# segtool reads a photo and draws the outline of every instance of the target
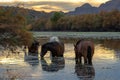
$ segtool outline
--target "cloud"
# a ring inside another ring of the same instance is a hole
[[[60,9],[60,10],[63,9],[63,11],[67,12],[66,11],[73,11],[76,7],[81,6],[82,4],[85,4],[80,2],[79,3],[72,3],[72,2],[51,2],[51,1],[50,2],[33,2],[33,3],[27,3],[27,4],[25,4],[26,6],[25,7],[29,7],[30,8],[30,7],[39,6],[40,8],[44,8],[44,9],[48,7],[54,10],[56,6],[56,8]],[[43,7],[42,5],[48,5]],[[54,8],[54,9],[53,8]]]
[[[48,12],[55,11],[62,11],[66,12],[68,11],[63,8],[56,6],[45,5],[41,5],[39,6],[32,6],[32,9],[39,11],[44,11]]]
[[[64,1],[65,0],[61,1],[55,1],[57,0],[46,1],[48,0],[44,1],[39,1],[41,0],[37,1],[37,0],[33,2],[34,1],[28,1],[30,2],[25,1],[23,3],[22,0],[21,0],[21,3],[19,0],[19,2],[17,1],[7,3],[9,2],[0,2],[0,5],[9,6],[7,5],[12,6],[17,6],[17,4],[24,4],[25,9],[26,8],[33,9],[40,11],[43,10],[48,12],[51,11],[62,11],[67,12],[68,11],[72,11],[77,7],[79,7],[85,3],[88,2],[94,6],[97,6],[101,4],[100,1],[102,0],[96,1],[98,0],[73,0],[73,2],[70,0],[70,2]]]
[[[41,1],[39,2],[14,2],[10,3],[6,2],[7,3],[3,2],[5,3],[0,3],[1,6],[17,6],[19,4],[24,4],[25,9],[26,8],[33,9],[41,11],[41,10],[45,10],[45,8],[48,10],[48,8],[52,10],[51,11],[53,10],[54,12],[55,10],[59,11],[61,10],[67,12],[67,11],[71,11],[75,9],[77,7],[83,5],[81,4],[85,4],[80,2],[78,3],[67,2],[63,2],[49,1]],[[44,6],[43,7],[43,5],[44,5]],[[45,6],[45,5],[46,5],[47,6]],[[57,9],[58,9],[59,10],[57,10]]]

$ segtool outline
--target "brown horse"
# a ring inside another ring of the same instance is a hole
[[[64,43],[60,42],[53,41],[55,42],[48,42],[42,45],[41,48],[41,55],[40,55],[42,59],[47,52],[48,51],[50,51],[52,55],[52,57],[63,57],[64,49]]]
[[[84,60],[84,63],[87,64],[92,65],[92,59],[94,52],[94,46],[93,42],[90,41],[80,40],[74,45],[75,56],[76,64],[79,63],[83,62],[82,61],[81,57],[82,58],[83,56]]]

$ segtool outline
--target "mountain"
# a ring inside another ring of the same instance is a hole
[[[97,7],[93,7],[89,4],[87,3],[85,4],[80,7],[75,8],[75,11],[72,11],[67,14],[70,14],[71,15],[84,14],[97,13],[98,12],[98,8]]]
[[[45,13],[47,12],[41,11],[37,11],[30,9],[23,8],[19,7],[9,6],[0,6],[0,11],[3,10],[5,11],[10,10],[14,10],[12,12],[13,14],[17,14],[19,11],[19,15],[20,14],[31,19],[45,18],[49,18],[56,12]],[[24,13],[25,13],[25,14],[24,15]]]
[[[75,10],[74,11],[70,11],[70,12],[64,14],[71,15],[75,15],[84,14],[88,14],[99,13],[101,11],[110,11],[114,9],[116,9],[120,10],[120,0],[111,0],[107,2],[102,4],[98,7],[94,7],[88,3],[86,3],[79,7],[75,8]],[[8,6],[0,6],[0,9],[3,8],[6,10],[11,9],[11,8],[16,10],[16,12],[20,10],[24,12],[27,12],[27,16],[33,19],[42,18],[49,18],[56,12],[45,13],[47,12],[41,11],[36,11],[31,9],[27,9],[18,7]]]
[[[103,10],[106,11],[112,11],[110,10],[116,9],[120,10],[120,0],[112,0],[105,3],[106,4],[101,4],[99,7],[99,11]]]
[[[98,7],[94,7],[87,3],[82,5],[82,6],[75,8],[75,10],[73,11],[68,12],[67,14],[69,15],[73,15],[86,14],[90,14],[97,13],[101,11],[110,11],[114,9],[116,9],[120,10],[120,0],[111,0],[107,2],[103,4],[102,4]]]

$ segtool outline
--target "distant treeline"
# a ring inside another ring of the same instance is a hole
[[[107,31],[116,31],[116,32],[120,31],[120,11],[118,10],[113,10],[109,12],[103,11],[100,12],[96,14],[92,14],[76,15],[69,15],[62,12],[52,12],[50,13],[40,12],[28,9],[26,9],[22,8],[18,6],[16,7],[0,7],[0,24],[14,24],[18,25],[17,24],[21,25],[29,30],[36,31],[100,31],[98,32]]]
[[[103,11],[99,12],[101,13],[95,14],[91,14],[79,15],[69,16],[71,15],[66,15],[60,12],[55,12],[51,18],[43,18],[37,19],[33,24],[32,22],[32,26],[31,30],[38,31],[100,31],[98,32],[107,31],[116,31],[116,32],[120,31],[120,11],[116,10],[114,10],[109,12]]]

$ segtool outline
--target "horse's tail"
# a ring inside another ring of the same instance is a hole
[[[88,64],[91,64],[92,66],[92,50],[90,46],[88,46],[87,51]]]
[[[64,43],[61,43],[61,49],[60,47],[61,51],[60,49],[61,53],[62,58],[65,50],[65,48]]]

